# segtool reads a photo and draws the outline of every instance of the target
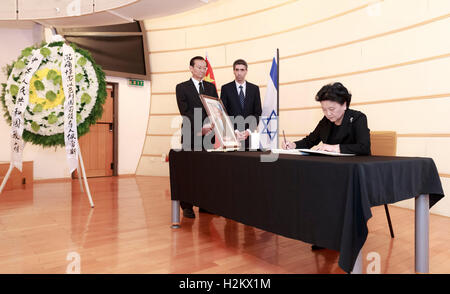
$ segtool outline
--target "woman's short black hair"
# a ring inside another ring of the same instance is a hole
[[[339,82],[337,82],[332,84],[328,84],[322,87],[318,92],[315,98],[316,101],[323,101],[327,100],[336,102],[342,105],[346,102],[347,102],[347,109],[350,105],[352,95],[351,94],[344,85]]]

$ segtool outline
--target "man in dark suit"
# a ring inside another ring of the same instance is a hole
[[[234,117],[234,127],[238,132],[238,136],[241,140],[245,140],[245,147],[249,148],[249,141],[248,139],[250,132],[256,130],[262,111],[259,87],[245,80],[248,70],[248,66],[245,60],[239,59],[233,63],[233,72],[235,76],[235,80],[222,86],[221,91],[221,99],[226,109],[227,113],[230,117]]]
[[[217,91],[215,85],[203,80],[207,69],[206,62],[202,56],[196,56],[191,59],[189,68],[193,76],[187,81],[177,84],[176,89],[176,95],[179,111],[183,118],[182,133],[181,141],[183,150],[190,151],[200,151],[206,149],[213,148],[211,141],[213,133],[211,124],[207,124],[203,125],[207,115],[199,96],[201,94],[218,97]],[[193,205],[185,202],[180,202],[184,217],[194,218]],[[212,146],[205,148],[203,144],[204,141],[209,143]],[[208,137],[205,139],[205,134]]]

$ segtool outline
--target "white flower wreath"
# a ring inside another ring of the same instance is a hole
[[[50,136],[64,134],[64,95],[61,71],[61,65],[63,57],[62,48],[63,42],[43,46],[35,49],[30,47],[23,50],[21,56],[13,65],[6,84],[3,89],[3,102],[8,112],[8,118],[13,113],[20,84],[20,78],[23,74],[35,50],[39,50],[44,58],[30,81],[29,94],[29,103],[24,114],[25,132],[30,132],[30,141],[47,146],[64,144],[63,137],[58,137],[58,139],[46,140]],[[75,73],[77,126],[83,125],[81,135],[87,132],[90,124],[94,123],[101,115],[102,110],[101,106],[104,102],[105,86],[104,74],[99,67],[95,64],[87,51],[76,48],[75,53]],[[91,116],[89,122],[84,122]],[[27,140],[25,134],[23,139]]]

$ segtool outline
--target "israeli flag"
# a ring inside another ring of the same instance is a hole
[[[260,135],[260,149],[276,149],[278,140],[278,123],[277,102],[278,82],[277,69],[277,65],[275,57],[273,59],[269,78],[261,117],[258,128],[258,131]]]

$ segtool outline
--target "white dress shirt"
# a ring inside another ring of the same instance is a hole
[[[246,82],[245,80],[243,84],[239,84],[236,80],[235,83],[236,85],[238,96],[240,92],[240,86],[244,87],[242,88],[244,95],[245,98],[246,92]]]
[[[199,86],[200,81],[199,81],[192,77],[191,78],[191,79],[193,82],[196,88],[198,93],[200,93]],[[204,89],[205,87],[205,85],[203,84],[203,87]],[[203,82],[203,79],[201,82],[203,83]]]
[[[244,94],[244,98],[246,95],[246,81],[243,82],[245,83],[240,84],[235,80],[236,87],[238,95],[239,97],[240,90],[240,86],[242,86],[242,90]],[[245,130],[248,131],[249,135],[251,133],[250,129]],[[236,134],[239,133],[241,133],[237,130],[235,130]]]

